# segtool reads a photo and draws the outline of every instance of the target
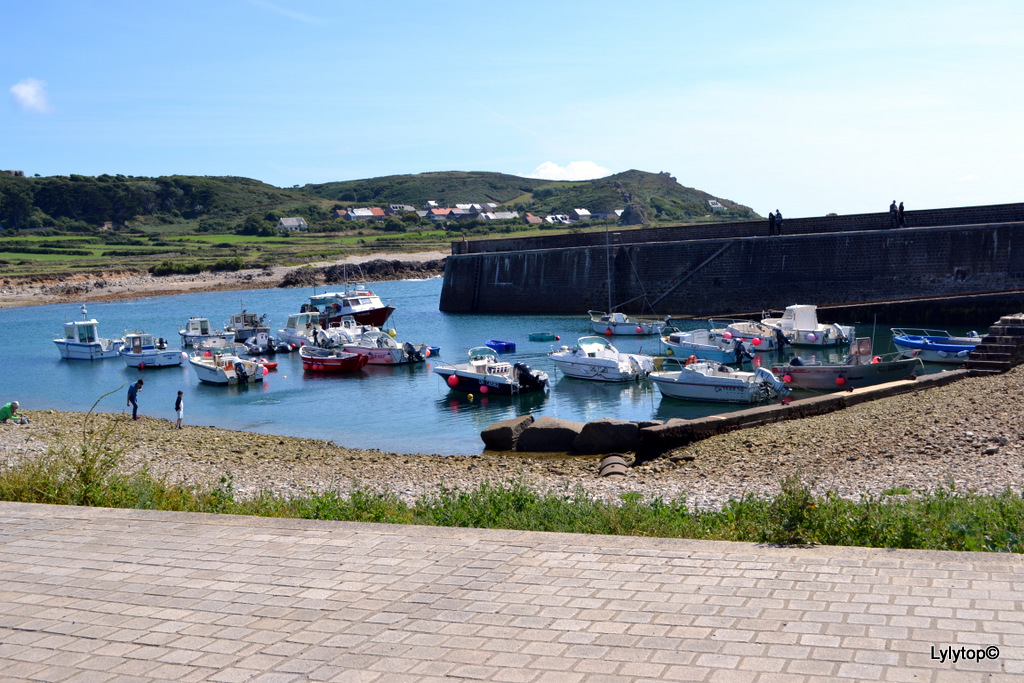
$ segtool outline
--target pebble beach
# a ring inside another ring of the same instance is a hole
[[[98,424],[110,424],[125,445],[124,468],[142,467],[171,481],[203,485],[231,476],[237,496],[247,497],[265,490],[286,496],[330,489],[344,493],[356,488],[393,493],[408,503],[445,488],[474,488],[483,482],[520,481],[540,491],[585,489],[591,496],[611,501],[628,492],[668,500],[683,496],[691,508],[714,509],[743,495],[770,496],[778,492],[783,478],[797,473],[817,495],[831,491],[848,498],[907,490],[915,492],[953,486],[960,491],[994,494],[1024,488],[1024,366],[1002,375],[966,378],[948,385],[873,401],[827,415],[772,424],[720,435],[668,453],[663,458],[629,469],[625,477],[598,477],[599,457],[486,453],[476,456],[454,456],[433,452],[428,442],[419,453],[393,453],[349,448],[314,438],[283,437],[188,424],[179,431],[167,420],[144,417],[135,423],[126,414],[98,414]],[[29,425],[0,424],[0,463],[10,465],[22,458],[35,458],[55,445],[80,439],[85,414],[23,408],[33,421]]]

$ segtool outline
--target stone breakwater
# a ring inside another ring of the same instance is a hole
[[[403,454],[345,448],[329,442],[188,425],[175,431],[167,421],[145,417],[134,423],[123,415],[100,416],[115,421],[126,446],[125,467],[149,466],[150,471],[174,481],[211,484],[231,474],[237,495],[248,496],[264,490],[286,495],[325,490],[351,491],[355,487],[394,494],[408,502],[447,488],[473,488],[484,482],[518,480],[541,490],[571,490],[581,487],[595,497],[613,501],[626,492],[670,499],[682,496],[695,508],[719,508],[728,500],[750,494],[761,496],[777,494],[782,478],[798,473],[816,494],[831,491],[851,499],[904,487],[912,491],[933,490],[943,485],[989,494],[1024,489],[1024,365],[1001,375],[966,378],[948,385],[869,402],[826,415],[766,425],[715,436],[668,453],[663,458],[629,469],[625,477],[599,478],[597,457],[490,453],[473,457],[431,454],[432,444],[423,443],[423,453]],[[59,439],[73,442],[81,433],[83,414],[32,410],[32,406],[22,406],[34,421],[28,426],[0,425],[0,466],[40,455]]]

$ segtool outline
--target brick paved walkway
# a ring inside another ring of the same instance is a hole
[[[0,679],[58,681],[272,681],[333,680],[392,681],[458,679],[557,682],[619,680],[796,681],[824,678],[908,681],[991,681],[1024,679],[1024,559],[1020,556],[826,547],[805,549],[766,547],[749,544],[322,522],[0,503]],[[991,646],[999,648],[996,659],[941,661],[942,652],[971,657]]]

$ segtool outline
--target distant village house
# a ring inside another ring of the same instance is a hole
[[[308,225],[304,218],[300,217],[286,217],[280,219],[277,225],[277,229],[282,232],[287,231],[308,231]]]

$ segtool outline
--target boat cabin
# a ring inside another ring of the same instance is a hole
[[[208,318],[194,317],[188,320],[182,332],[183,335],[200,335],[207,336],[211,334],[211,330]]]
[[[297,314],[289,315],[286,323],[285,328],[298,331],[309,330],[319,326],[320,315],[316,312],[303,312]]]
[[[166,348],[166,343],[163,339],[157,338],[150,334],[139,331],[127,331],[124,336],[125,346],[129,353],[139,354],[159,348],[161,349]]]
[[[94,319],[84,321],[70,322],[64,323],[65,341],[87,344],[97,343],[99,341],[97,332],[98,326],[98,321]]]
[[[248,312],[244,310],[240,313],[231,315],[229,325],[234,330],[259,327],[261,323],[259,316],[255,313]]]

